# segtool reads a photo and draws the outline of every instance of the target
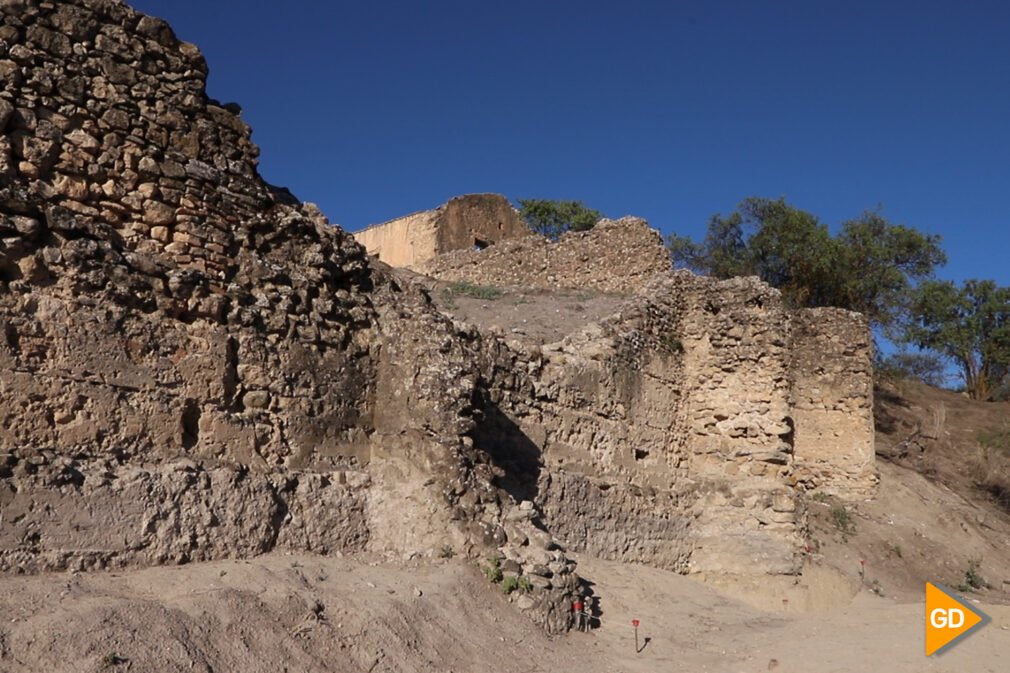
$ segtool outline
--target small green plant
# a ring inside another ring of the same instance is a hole
[[[812,498],[813,500],[819,503],[827,503],[830,497],[825,493],[821,491],[813,493]]]
[[[102,663],[103,667],[108,668],[112,667],[117,666],[122,663],[125,663],[125,659],[121,658],[117,653],[113,651],[106,654],[102,659]]]
[[[968,567],[965,572],[964,576],[964,580],[957,588],[961,591],[972,591],[987,588],[988,584],[980,573],[982,558],[973,558],[968,560]]]
[[[855,524],[851,515],[847,509],[841,505],[831,508],[831,516],[837,528],[846,536],[854,531]]]
[[[445,545],[441,547],[439,553],[439,557],[445,559],[450,559],[455,556],[455,552],[453,548],[449,545]]]
[[[883,598],[884,594],[882,588],[878,579],[874,579],[871,584],[870,591],[879,596]]]
[[[675,354],[683,353],[684,349],[681,340],[672,334],[664,334],[660,339],[660,344],[663,350],[668,353]]]
[[[483,567],[482,570],[486,578],[493,583],[500,583],[503,579],[503,573],[501,567],[501,559],[495,555],[487,558],[488,564]]]
[[[473,298],[487,300],[494,300],[500,298],[503,294],[502,290],[494,286],[489,286],[481,285],[465,281],[458,281],[451,284],[448,289],[451,295],[472,297]]]
[[[502,591],[506,594],[510,594],[515,591],[522,593],[528,593],[532,591],[533,587],[530,581],[526,576],[510,575],[504,577],[501,584]]]

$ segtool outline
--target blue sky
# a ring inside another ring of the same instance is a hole
[[[986,277],[1010,285],[1010,43],[1010,5],[996,2],[578,2],[352,2],[237,0],[131,0],[138,9],[168,19],[181,38],[199,44],[211,65],[210,96],[240,103],[262,151],[261,171],[266,179],[320,205],[332,221],[352,230],[408,212],[438,205],[458,193],[489,191],[519,197],[579,199],[611,216],[639,214],[664,231],[700,236],[711,213],[729,211],[746,195],[782,196],[833,225],[882,204],[887,218],[942,236],[952,262],[939,273],[946,278]]]

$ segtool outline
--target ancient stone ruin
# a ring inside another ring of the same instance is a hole
[[[531,233],[517,212],[505,197],[495,194],[470,194],[456,197],[435,209],[417,212],[369,227],[353,234],[355,239],[365,247],[369,255],[374,255],[381,261],[392,266],[420,270],[439,256],[456,250],[484,250],[502,241],[526,237]]]
[[[634,292],[655,276],[670,273],[670,259],[660,234],[640,218],[627,217],[619,220],[602,220],[589,232],[566,232],[555,242],[541,236],[531,236],[505,241],[491,248],[480,250],[469,249],[446,253],[417,266],[417,270],[443,280],[549,289],[564,288],[593,289],[605,292]]]
[[[537,239],[506,241],[517,226],[503,214],[498,245],[439,256],[445,250],[471,248],[481,234],[462,227],[458,243],[425,245],[425,267],[435,276],[558,287],[588,286],[629,295],[620,312],[551,344],[529,345],[453,320],[435,308],[425,288],[371,263],[363,246],[284,190],[267,185],[256,172],[257,150],[237,107],[206,98],[207,67],[196,47],[178,41],[170,27],[115,0],[2,1],[0,35],[0,370],[0,569],[20,573],[106,568],[248,556],[278,549],[435,555],[446,546],[474,558],[500,554],[506,571],[527,577],[534,589],[518,606],[552,633],[567,629],[580,579],[565,549],[652,564],[706,577],[793,578],[803,570],[803,488],[858,495],[874,485],[869,330],[862,316],[838,310],[788,312],[777,292],[754,279],[718,281],[669,270],[659,237],[638,220],[616,221],[550,245]],[[633,252],[621,275],[593,261],[621,244]],[[518,255],[531,264],[529,275],[515,275],[507,263]],[[463,200],[441,211],[451,221],[472,202]]]

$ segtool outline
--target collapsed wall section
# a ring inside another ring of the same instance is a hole
[[[661,235],[640,218],[627,217],[617,220],[602,220],[590,231],[565,233],[558,241],[551,241],[538,235],[505,241],[483,250],[462,250],[440,255],[416,269],[440,280],[469,282],[484,285],[553,289],[558,288],[593,289],[605,292],[633,292],[639,290],[653,277],[670,271],[671,263]]]

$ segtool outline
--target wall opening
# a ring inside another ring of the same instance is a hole
[[[191,399],[187,399],[184,405],[181,420],[181,442],[184,449],[188,451],[196,446],[199,441],[199,424],[201,413],[200,407],[196,401]]]

